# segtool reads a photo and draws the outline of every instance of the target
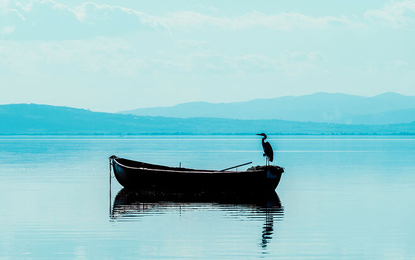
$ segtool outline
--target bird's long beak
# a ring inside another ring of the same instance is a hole
[[[260,134],[255,134],[258,135],[262,135]]]

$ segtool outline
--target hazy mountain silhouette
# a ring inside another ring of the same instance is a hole
[[[145,116],[157,116],[187,118],[196,117],[207,117],[241,119],[275,119],[306,122],[344,123],[349,124],[376,124],[407,123],[415,121],[415,96],[406,96],[391,92],[371,97],[366,97],[343,94],[318,93],[302,96],[288,96],[270,99],[257,99],[245,102],[223,103],[215,103],[199,102],[185,103],[170,107],[164,107],[144,108],[119,112],[123,114],[131,114]]]
[[[26,134],[61,135],[84,135],[99,134],[118,135],[141,134],[254,134],[264,132],[268,134],[415,134],[415,123],[387,125],[353,125],[326,123],[317,123],[276,120],[245,120],[214,118],[183,118],[151,117],[95,112],[75,108],[30,104],[16,104],[12,105],[0,105],[0,135]]]
[[[352,120],[349,120],[353,123],[356,124],[390,124],[409,123],[415,121],[415,110],[414,108],[412,109],[408,109],[392,111],[388,111],[384,112],[358,116],[354,116]]]

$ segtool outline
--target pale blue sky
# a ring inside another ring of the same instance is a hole
[[[0,0],[0,104],[17,103],[36,103],[68,106],[110,112],[143,107],[164,106],[193,101],[224,102],[243,101],[258,98],[270,98],[288,95],[300,95],[318,92],[337,92],[369,96],[391,91],[415,96],[415,1],[263,1],[118,1],[44,0],[24,1]]]

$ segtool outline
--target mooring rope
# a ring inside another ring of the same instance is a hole
[[[109,158],[109,214],[111,218],[112,214],[112,192],[111,194],[112,187],[111,183],[112,173],[112,163],[113,165],[112,160],[113,160],[112,156],[110,157]]]

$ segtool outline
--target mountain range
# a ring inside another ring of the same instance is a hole
[[[252,134],[264,132],[268,134],[323,134],[327,135],[356,134],[362,135],[371,134],[387,135],[415,134],[415,123],[379,125],[362,125],[304,122],[299,122],[273,119],[259,120],[249,120],[218,118],[206,118],[202,117],[188,118],[153,117],[97,112],[82,109],[34,104],[12,104],[10,105],[0,105],[0,135],[131,135],[154,134]]]
[[[237,119],[248,120],[268,120],[273,119],[303,122],[337,123],[340,124],[391,124],[410,123],[415,121],[415,96],[407,96],[391,92],[371,97],[367,97],[344,94],[316,93],[315,94],[300,96],[286,96],[277,98],[265,99],[257,99],[245,102],[223,103],[193,102],[167,107],[163,107],[143,108],[118,112],[122,114],[129,114],[141,116],[155,116],[184,118],[203,117]]]

